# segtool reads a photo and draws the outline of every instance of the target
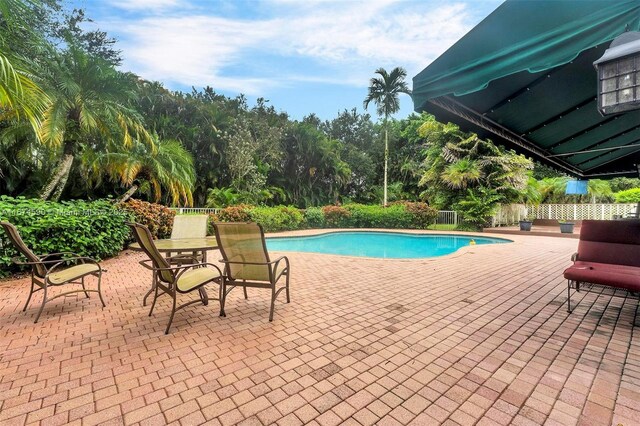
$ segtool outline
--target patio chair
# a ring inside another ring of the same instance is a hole
[[[227,295],[234,288],[238,286],[243,288],[245,299],[248,297],[246,288],[263,288],[271,290],[271,300],[269,321],[273,320],[275,300],[282,290],[286,290],[286,302],[290,303],[289,285],[290,275],[290,265],[287,257],[283,256],[271,261],[266,246],[263,230],[261,226],[255,223],[249,222],[245,223],[214,223],[218,245],[223,257],[221,261],[225,264],[224,273],[225,278],[222,287],[221,316],[225,316],[224,308]],[[283,276],[285,280],[285,285],[277,289],[276,284]]]
[[[31,286],[28,298],[23,309],[23,313],[27,308],[33,294],[38,291],[43,290],[43,301],[33,323],[37,323],[46,303],[54,299],[70,294],[83,292],[88,299],[90,292],[97,292],[103,307],[107,306],[101,294],[101,282],[102,270],[100,265],[93,259],[68,252],[52,253],[41,256],[35,255],[25,244],[15,226],[8,222],[0,222],[0,226],[4,229],[17,251],[26,258],[26,262],[17,257],[12,259],[14,263],[31,267]],[[80,284],[83,289],[71,290],[48,298],[49,288],[61,286],[69,284]],[[97,289],[86,289],[85,284],[85,277],[90,275],[97,278]],[[69,262],[77,263],[72,266],[68,266]]]
[[[164,294],[168,294],[172,299],[172,309],[165,333],[168,334],[176,311],[192,304],[201,302],[206,306],[209,300],[204,285],[214,282],[220,285],[218,300],[223,300],[220,296],[222,289],[223,277],[222,272],[216,265],[209,263],[183,264],[173,267],[169,264],[173,259],[163,257],[156,247],[151,234],[146,226],[135,223],[128,223],[132,230],[134,237],[144,252],[148,255],[150,259],[139,262],[142,266],[153,271],[153,279],[154,297],[149,314],[152,315],[160,290]],[[177,306],[177,294],[184,294],[198,290],[199,298]]]
[[[174,217],[172,230],[170,238],[173,239],[200,238],[205,238],[207,235],[207,230],[209,215],[177,215]],[[174,256],[170,256],[172,264],[191,264],[201,262],[205,260],[205,256],[204,252],[194,252],[189,253],[179,252]]]

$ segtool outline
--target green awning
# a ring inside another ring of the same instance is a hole
[[[626,30],[640,30],[640,0],[550,0],[528,1],[508,0],[412,80],[415,111],[428,111],[440,120],[455,122],[464,129],[475,132],[538,158],[576,176],[630,174],[640,151],[640,112],[636,111],[613,117],[601,117],[596,108],[596,73],[591,63],[601,56],[612,40]]]

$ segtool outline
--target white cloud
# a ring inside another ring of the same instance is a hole
[[[295,81],[339,83],[356,86],[365,86],[376,67],[404,66],[411,76],[423,68],[470,29],[469,18],[464,4],[434,6],[416,2],[398,2],[394,0],[355,2],[272,0],[268,3],[260,3],[268,17],[257,19],[233,19],[202,13],[190,16],[188,7],[181,9],[181,16],[159,14],[134,21],[112,22],[108,26],[120,36],[126,67],[146,78],[184,85],[204,86],[256,95],[266,93],[270,88],[289,85]],[[272,54],[277,65],[257,76],[253,57],[266,52]],[[293,58],[299,63],[305,61],[316,66],[307,66],[301,71],[283,69],[283,63]],[[170,7],[180,0],[153,0]],[[138,7],[152,0],[127,0]],[[126,0],[111,0],[118,3]]]
[[[108,0],[109,4],[115,7],[126,10],[133,10],[137,11],[141,10],[154,11],[161,11],[170,8],[174,8],[182,4],[182,1],[178,0]]]

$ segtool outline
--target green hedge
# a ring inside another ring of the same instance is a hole
[[[326,225],[325,217],[323,213],[322,208],[318,207],[309,207],[304,212],[304,227],[309,228],[324,228]]]
[[[303,215],[300,210],[294,207],[283,207],[256,207],[249,210],[249,215],[252,221],[261,224],[266,232],[275,232],[279,231],[301,229],[303,222]]]
[[[350,204],[343,207],[350,212],[348,223],[348,227],[357,228],[387,228],[398,229],[411,228],[413,223],[412,214],[407,210],[405,206],[400,204],[390,205],[385,209],[380,206],[355,204]]]
[[[627,190],[621,191],[615,194],[615,198],[616,202],[621,203],[636,203],[640,202],[640,188],[633,188]]]
[[[117,208],[110,201],[70,201],[58,203],[20,197],[14,198],[0,195],[0,219],[8,221],[17,227],[26,245],[37,255],[58,252],[72,252],[99,260],[116,255],[122,250],[130,231],[124,222],[132,219],[128,213]],[[18,255],[4,232],[0,232],[0,273],[18,270],[12,263],[11,258]]]
[[[272,232],[310,228],[358,228],[425,229],[436,221],[437,211],[424,203],[399,202],[385,207],[374,205],[350,204],[343,206],[325,206],[321,208],[313,207],[302,211],[294,207],[281,206],[277,207],[258,207],[247,205],[242,205],[227,207],[211,217],[211,221],[231,222],[251,220],[261,224],[266,232]]]

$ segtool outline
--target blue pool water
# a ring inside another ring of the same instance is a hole
[[[298,237],[276,237],[267,239],[267,246],[269,250],[278,251],[289,251],[308,252],[378,258],[422,258],[442,256],[455,252],[462,247],[469,246],[473,239],[477,245],[508,243],[512,240],[473,236],[451,235],[442,234],[438,235],[422,235],[386,232],[374,232],[359,231],[355,232],[336,232],[319,235]]]

